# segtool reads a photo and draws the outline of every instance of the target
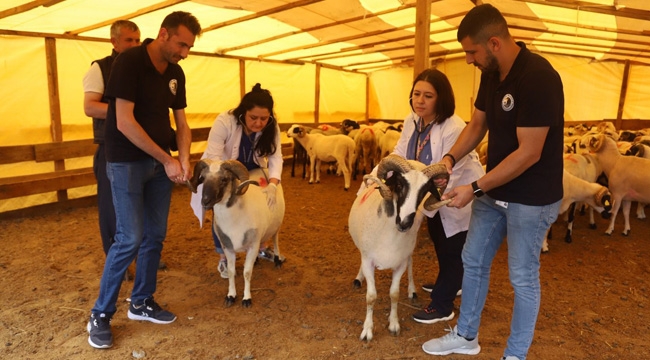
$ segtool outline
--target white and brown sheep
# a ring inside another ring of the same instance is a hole
[[[629,214],[632,200],[645,203],[650,203],[650,159],[621,155],[614,140],[607,136],[603,135],[591,136],[588,142],[588,149],[595,155],[602,167],[608,179],[608,186],[611,193],[613,202],[612,217],[608,228],[606,234],[611,235],[613,231],[616,217],[618,210],[622,206],[625,222],[625,226],[622,234],[628,236],[630,229]]]
[[[267,204],[266,195],[259,185],[260,181],[267,185],[266,177],[259,168],[249,172],[243,164],[236,160],[228,160],[224,161],[204,159],[195,165],[193,176],[187,184],[192,192],[201,191],[201,205],[206,209],[213,208],[213,230],[219,236],[228,265],[229,290],[224,302],[227,307],[233,305],[236,298],[235,275],[236,252],[246,252],[243,275],[245,282],[242,306],[249,308],[252,304],[250,282],[251,282],[253,266],[257,258],[261,242],[273,237],[275,256],[274,261],[277,267],[281,265],[278,235],[285,211],[285,204],[281,183],[276,186],[276,204],[271,209]]]
[[[287,136],[296,140],[300,143],[307,152],[310,162],[310,174],[309,183],[320,182],[320,161],[329,162],[336,161],[338,165],[338,169],[343,172],[345,185],[344,190],[349,190],[351,181],[351,165],[355,159],[355,145],[354,140],[345,135],[331,135],[327,136],[322,134],[308,134],[303,126],[299,125],[292,125],[287,132]]]
[[[370,341],[373,336],[373,308],[377,297],[374,274],[375,269],[392,269],[392,281],[390,289],[391,308],[389,318],[389,331],[394,334],[398,334],[400,330],[397,312],[400,280],[403,274],[410,266],[412,253],[416,244],[417,234],[424,216],[418,208],[424,200],[423,207],[431,211],[444,205],[450,200],[440,201],[440,193],[434,182],[438,178],[449,178],[445,166],[440,164],[426,165],[415,161],[408,161],[398,155],[392,154],[380,161],[377,170],[377,175],[366,175],[363,180],[371,180],[372,184],[360,192],[353,203],[348,220],[349,232],[361,255],[361,266],[355,281],[355,287],[360,287],[365,278],[367,283],[366,302],[366,316],[360,339]],[[415,297],[415,288],[412,277],[409,276],[408,298]],[[425,200],[427,193],[431,195]]]
[[[607,188],[599,184],[586,181],[572,174],[565,169],[563,172],[563,197],[558,214],[564,213],[568,210],[573,211],[573,205],[577,202],[585,202],[593,209],[599,212],[605,219],[609,218],[612,205],[611,194]],[[565,242],[571,242],[572,227],[573,221],[571,212],[568,216],[570,220],[565,237]],[[542,247],[542,252],[549,252],[547,239],[551,238],[551,229],[549,228]]]

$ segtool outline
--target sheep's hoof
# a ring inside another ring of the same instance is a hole
[[[361,288],[361,281],[359,279],[355,279],[353,282],[353,286],[356,290],[357,289]]]
[[[610,236],[611,236],[611,232],[605,232],[605,235]]]
[[[236,298],[232,296],[226,296],[224,302],[224,306],[227,307],[231,307],[235,302]]]
[[[410,297],[412,303],[413,302],[417,299],[417,293],[415,292],[413,292]]]
[[[627,237],[628,236],[629,236],[630,231],[629,230],[627,231],[622,232],[622,235]]]
[[[568,234],[565,238],[565,242],[568,243],[572,243],[572,237],[569,235]]]
[[[590,229],[596,229],[597,227],[598,226],[594,223],[595,224],[591,224],[589,225]]]
[[[283,264],[284,261],[282,259],[281,260],[279,256],[275,255],[274,259],[274,263],[276,268],[281,268]]]
[[[252,305],[252,299],[244,299],[242,302],[242,307],[246,308],[250,308]]]
[[[344,191],[348,191],[349,189],[350,188],[346,187],[345,186]]]

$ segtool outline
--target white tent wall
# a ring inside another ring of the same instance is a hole
[[[319,119],[319,123],[339,123],[345,119],[351,119],[359,121],[366,121],[366,89],[367,75],[362,73],[354,73],[325,68],[321,68],[319,73],[320,85]]]
[[[647,81],[650,79],[650,66],[632,65],[630,67],[630,72],[626,94],[624,108],[622,116],[623,119],[650,119],[650,82]]]

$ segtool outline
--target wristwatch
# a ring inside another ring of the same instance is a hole
[[[483,190],[478,187],[477,181],[475,181],[471,183],[471,184],[473,191],[475,197],[478,198],[484,195],[485,194]]]

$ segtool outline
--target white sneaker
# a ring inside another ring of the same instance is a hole
[[[453,353],[471,355],[477,355],[480,351],[480,347],[478,343],[478,336],[470,341],[457,334],[457,327],[455,326],[449,333],[442,337],[430,340],[424,343],[422,346],[423,351],[428,354],[435,355],[447,355]]]
[[[228,273],[227,261],[224,259],[222,260],[220,260],[218,266],[218,270],[222,278],[227,279],[229,278]]]

